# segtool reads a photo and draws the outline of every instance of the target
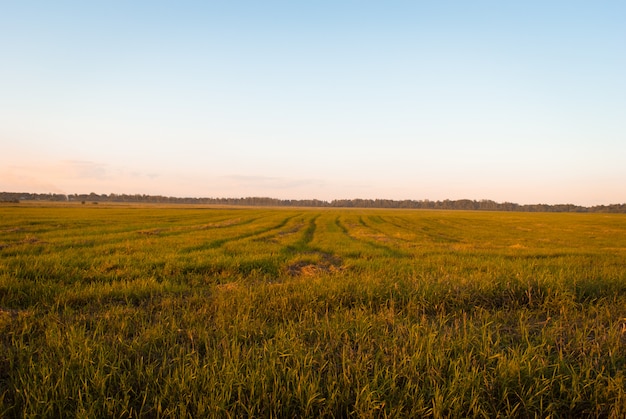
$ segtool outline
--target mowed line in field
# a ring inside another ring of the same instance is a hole
[[[337,258],[307,246],[315,235],[317,215],[308,212],[293,215],[272,226],[253,230],[244,235],[232,237],[218,246],[183,254],[187,259],[184,263],[186,267],[182,273],[202,277],[208,282],[212,276],[218,283],[249,279],[253,276],[258,278],[260,276],[270,281],[282,280],[287,276],[299,275],[305,271],[309,273],[335,269],[339,263]]]
[[[484,247],[493,248],[493,241],[498,238],[498,233],[505,231],[510,238],[507,223],[502,223],[503,219],[499,217],[495,220],[488,218],[490,213],[452,214],[442,211],[430,213],[422,213],[417,216],[411,216],[411,214],[404,214],[400,216],[386,216],[384,227],[391,230],[396,229],[395,236],[401,236],[400,240],[410,243],[411,247],[428,249],[432,252],[432,245],[447,252],[451,245],[454,249],[476,249]]]
[[[434,234],[429,231],[429,227],[425,227],[418,222],[412,222],[410,217],[402,216],[378,216],[374,217],[368,217],[369,220],[379,219],[375,227],[371,224],[363,222],[363,225],[377,232],[386,236],[392,243],[405,249],[416,249],[429,247],[433,244],[443,244],[461,241],[451,237],[442,237],[441,234]],[[423,220],[421,217],[419,221]]]
[[[290,276],[299,276],[303,275],[308,276],[324,274],[335,273],[343,269],[343,260],[339,255],[331,251],[317,247],[312,245],[318,231],[318,220],[322,214],[315,214],[309,218],[308,222],[303,230],[299,240],[287,245],[282,248],[282,254],[286,257],[283,267]]]
[[[179,249],[179,253],[186,253],[199,252],[220,247],[227,243],[259,236],[272,231],[278,230],[286,225],[289,221],[297,216],[297,214],[283,218],[279,223],[273,222],[274,217],[269,219],[265,218],[260,218],[255,221],[262,220],[270,224],[259,228],[257,228],[247,232],[238,234],[231,236],[227,236],[217,239],[212,239],[200,244]],[[259,223],[254,223],[251,227],[256,227]]]
[[[373,249],[377,255],[382,250],[369,243],[357,240],[344,231],[345,227],[338,221],[338,217],[336,213],[322,212],[311,221],[301,240],[290,248],[284,249],[288,253],[293,253],[297,251],[301,254],[322,257],[327,260],[331,260],[337,265],[340,261],[346,258],[356,259],[372,254]],[[387,251],[389,249],[381,249]]]
[[[416,244],[403,237],[407,233],[406,229],[401,229],[400,232],[395,234],[384,227],[394,226],[387,222],[385,218],[378,216],[369,216],[366,221],[364,217],[360,216],[358,220],[363,229],[367,229],[363,233],[363,237],[377,242],[388,243],[388,247],[394,248],[399,247],[399,250],[407,256],[409,255],[401,250],[411,246],[406,243]],[[378,227],[373,227],[374,223]]]
[[[279,228],[257,230],[257,234],[247,234],[243,237],[234,237],[221,245],[207,249],[203,252],[193,252],[197,257],[194,273],[204,272],[205,274],[216,273],[222,276],[229,274],[237,276],[254,271],[256,274],[267,275],[278,281],[285,276],[315,275],[336,272],[342,269],[343,262],[341,257],[331,251],[312,245],[318,233],[318,220],[322,214],[306,212],[294,215]],[[246,259],[241,259],[244,254]]]
[[[29,238],[28,242],[38,244],[46,244],[49,251],[61,251],[75,248],[79,249],[108,247],[112,245],[140,240],[145,236],[162,237],[185,234],[189,231],[202,230],[213,228],[235,228],[239,225],[253,222],[256,218],[232,217],[232,212],[228,214],[212,214],[208,212],[191,214],[183,213],[175,217],[150,217],[151,213],[143,214],[149,216],[137,219],[136,212],[120,211],[113,209],[106,209],[111,212],[109,218],[105,220],[101,218],[93,219],[93,214],[88,213],[94,209],[80,211],[76,210],[67,214],[76,217],[82,217],[70,223],[56,223],[52,220],[42,220],[37,224],[45,227],[34,231],[22,225],[14,229],[13,239],[5,244],[10,245],[18,245],[24,242],[24,236]],[[91,214],[90,218],[84,217]]]
[[[340,230],[350,239],[354,241],[362,244],[371,249],[379,251],[388,256],[396,258],[410,257],[411,255],[398,249],[388,246],[374,240],[368,240],[358,233],[358,226],[361,225],[367,228],[365,225],[360,223],[359,220],[351,220],[350,218],[344,217],[346,221],[342,222],[340,216],[336,216],[335,223]]]
[[[234,237],[230,240],[219,247],[224,253],[236,255],[241,248],[245,248],[247,252],[253,252],[259,256],[273,256],[284,254],[287,248],[293,249],[297,247],[310,228],[311,218],[303,214],[296,214],[281,222],[277,228],[266,228],[256,234],[249,234],[244,237]]]
[[[295,225],[287,224],[280,230],[268,235],[263,235],[248,237],[238,241],[225,244],[222,248],[225,255],[237,258],[242,251],[254,255],[256,262],[255,266],[263,271],[264,265],[267,271],[274,270],[278,277],[286,273],[291,276],[305,274],[309,275],[340,270],[342,259],[337,254],[311,245],[318,230],[317,221],[321,214],[308,214],[300,215],[292,220]]]
[[[217,214],[204,210],[197,212],[175,209],[148,209],[144,211],[121,214],[114,209],[101,210],[96,214],[91,208],[72,211],[63,211],[54,218],[40,220],[40,224],[50,226],[49,234],[39,234],[37,239],[30,239],[25,243],[15,246],[0,248],[5,266],[17,276],[34,280],[50,280],[54,278],[64,282],[91,281],[132,280],[143,277],[165,278],[179,271],[180,262],[175,259],[173,251],[189,241],[187,237],[208,234],[215,238],[215,233],[207,230],[206,224],[216,222],[220,229],[229,228],[220,223],[232,218],[233,213],[239,210],[229,210],[227,214]],[[159,235],[138,233],[138,231],[148,231],[169,221],[168,226],[173,229],[201,226],[201,230],[196,230],[187,235]],[[64,224],[68,226],[76,215],[89,215],[90,223],[83,228],[70,231],[60,231],[53,226]],[[241,212],[243,224],[259,218],[259,210],[252,212]],[[118,226],[127,223],[126,231],[120,232]],[[27,261],[23,259],[24,253],[34,255]],[[242,227],[229,223],[230,227],[238,230]],[[111,227],[116,231],[109,233]]]
[[[298,214],[293,218],[279,230],[273,231],[260,235],[257,237],[252,238],[253,241],[263,243],[272,243],[278,246],[285,242],[290,242],[294,240],[294,237],[297,237],[299,232],[307,225],[307,218],[302,214]]]
[[[422,217],[416,222],[415,220],[408,217],[397,217],[401,220],[398,226],[412,232],[415,236],[415,240],[422,241],[424,238],[428,242],[443,244],[456,243],[463,241],[459,237],[459,231],[441,218],[426,217]]]
[[[388,217],[384,217],[379,215],[367,217],[368,221],[367,223],[361,216],[361,223],[375,232],[380,233],[383,237],[383,241],[388,240],[400,246],[407,246],[407,243],[412,246],[416,245],[415,240],[415,235],[405,227],[402,227],[389,220]],[[378,233],[373,236],[378,236]],[[376,227],[373,226],[374,223]]]
[[[314,250],[309,247],[309,245],[313,238],[317,229],[317,225],[316,221],[320,214],[312,216],[308,219],[308,223],[302,225],[300,229],[306,225],[306,229],[304,229],[301,236],[299,240],[290,245],[285,246],[282,250],[284,253],[289,254],[302,252]]]
[[[183,236],[200,231],[212,229],[216,229],[237,228],[243,225],[254,222],[256,217],[225,225],[209,227],[207,223],[186,227],[152,227],[139,229],[135,228],[123,232],[105,233],[104,234],[98,233],[97,237],[90,240],[79,240],[63,244],[59,244],[55,243],[55,248],[59,250],[75,248],[109,248],[109,246],[130,243],[139,243],[143,241],[148,246],[156,240],[167,240],[176,236]],[[88,234],[85,236],[93,236],[93,234]]]

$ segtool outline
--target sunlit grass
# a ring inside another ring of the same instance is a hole
[[[621,215],[591,214],[537,214],[382,210],[236,209],[213,208],[0,206],[0,417],[170,417],[242,416],[283,417],[548,417],[623,417],[626,413],[626,219]]]

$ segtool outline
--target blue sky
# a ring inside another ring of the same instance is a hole
[[[626,202],[626,3],[574,1],[383,1],[240,2],[11,1],[3,3],[0,18],[0,190],[69,193],[130,193],[218,197],[263,196],[290,198],[488,199],[526,203],[570,203],[590,205]]]

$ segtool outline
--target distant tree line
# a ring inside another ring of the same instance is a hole
[[[558,204],[554,205],[542,204],[520,204],[508,202],[500,203],[490,200],[472,200],[468,199],[436,201],[424,200],[355,199],[346,199],[327,201],[314,199],[294,200],[287,200],[264,197],[214,198],[171,197],[158,195],[130,194],[64,194],[46,193],[48,194],[28,193],[0,192],[0,202],[41,201],[74,202],[84,203],[109,202],[193,204],[249,206],[302,207],[353,208],[386,208],[419,209],[469,210],[492,211],[549,212],[590,212],[613,213],[626,213],[626,203],[621,204],[601,205],[588,207],[569,204]]]

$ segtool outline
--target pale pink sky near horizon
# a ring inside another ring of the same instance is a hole
[[[72,193],[131,193],[203,197],[265,196],[284,199],[384,198],[389,199],[490,199],[500,202],[594,205],[626,202],[626,25],[626,5],[620,2],[532,1],[514,4],[491,1],[406,2],[326,1],[304,4],[280,1],[211,3],[195,2],[93,2],[63,1],[46,4],[27,1],[5,5],[0,20],[0,53],[0,191]]]

